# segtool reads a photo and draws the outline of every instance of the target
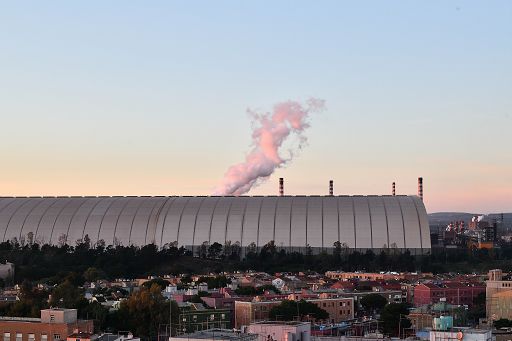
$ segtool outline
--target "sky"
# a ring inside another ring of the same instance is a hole
[[[325,99],[326,111],[311,116],[307,145],[294,160],[276,171],[269,180],[249,193],[256,195],[276,195],[278,178],[284,176],[286,195],[327,195],[329,179],[334,180],[335,195],[390,194],[392,181],[396,181],[398,194],[415,194],[417,177],[423,176],[427,211],[512,212],[512,1],[199,1],[13,1],[0,3],[0,196],[53,195],[210,195],[230,165],[243,161],[251,146],[251,122],[246,109],[270,111],[275,103],[290,100],[305,101],[311,97]]]

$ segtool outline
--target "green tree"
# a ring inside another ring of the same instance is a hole
[[[334,249],[333,251],[333,255],[336,262],[337,262],[341,261],[341,257],[342,249],[341,243],[339,241],[335,241],[333,244]]]
[[[365,311],[373,313],[375,312],[379,312],[385,307],[388,302],[384,297],[379,294],[372,293],[372,294],[365,295],[360,301],[361,304],[365,310]]]
[[[168,324],[169,318],[169,302],[162,296],[160,288],[157,284],[153,284],[150,288],[143,287],[138,291],[130,296],[130,298],[122,303],[119,310],[111,320],[117,330],[129,330],[139,336],[146,338],[155,338],[158,334],[158,326]],[[174,335],[178,324],[179,308],[174,301],[172,304],[173,330]]]
[[[147,288],[151,288],[152,286],[156,284],[160,289],[160,290],[164,290],[169,284],[170,283],[166,280],[161,278],[155,278],[143,283],[143,286]]]
[[[467,318],[474,323],[477,323],[480,318],[484,318],[486,315],[486,296],[485,292],[481,292],[475,299],[474,304],[471,308],[468,309],[467,314]]]
[[[512,320],[501,318],[501,319],[494,321],[494,323],[493,324],[496,329],[511,327],[512,327]]]
[[[78,309],[84,306],[86,302],[81,289],[80,289],[70,281],[66,280],[54,289],[51,295],[50,305],[55,307],[68,308],[74,308]]]
[[[213,244],[209,246],[208,251],[208,257],[214,259],[218,259],[222,253],[223,249],[223,247],[220,243],[216,242],[213,243]]]
[[[385,306],[382,310],[381,315],[381,327],[384,334],[392,336],[397,336],[402,334],[404,328],[408,328],[411,324],[408,318],[405,316],[409,314],[408,305],[404,303],[390,303]]]
[[[303,300],[299,301],[283,300],[280,305],[274,306],[269,312],[271,320],[272,319],[288,321],[296,319],[298,314],[302,320],[305,316],[317,320],[324,320],[328,318],[329,314],[324,310],[320,308],[313,303]]]
[[[85,272],[84,270],[83,277],[84,279],[89,282],[92,282],[96,281],[100,279],[104,279],[106,277],[104,272],[101,270],[96,269],[98,268],[93,267],[89,267]]]

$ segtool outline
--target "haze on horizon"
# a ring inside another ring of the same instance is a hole
[[[284,177],[286,194],[327,194],[329,178],[334,180],[336,194],[390,194],[392,180],[397,182],[397,194],[416,194],[416,177],[423,176],[427,211],[512,212],[512,63],[512,1],[409,2],[331,1],[316,3],[303,1],[259,2],[156,1],[144,5],[122,1],[54,2],[2,2],[0,6],[0,154],[1,160],[0,195],[206,195],[212,192],[229,166],[241,161],[250,149],[251,129],[247,109],[270,111],[275,103],[290,100],[303,101],[311,97],[324,99],[328,110],[311,116],[307,147],[287,167],[278,169],[266,183],[249,192],[256,195],[276,195],[278,177]]]

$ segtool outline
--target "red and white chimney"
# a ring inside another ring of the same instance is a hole
[[[418,195],[423,202],[423,179],[424,178],[420,177],[418,179]]]

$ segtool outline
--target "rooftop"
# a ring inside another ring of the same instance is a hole
[[[255,322],[250,324],[253,325],[281,325],[296,326],[310,324],[310,322],[294,321],[259,321],[261,322]]]
[[[257,334],[244,334],[230,330],[226,329],[210,329],[208,330],[200,331],[188,334],[181,335],[172,337],[171,340],[199,339],[212,340],[240,341],[241,340],[247,341],[252,340],[257,340]]]

